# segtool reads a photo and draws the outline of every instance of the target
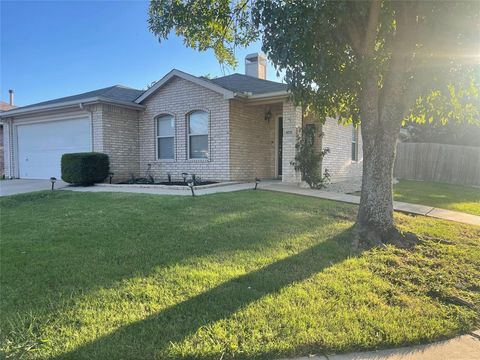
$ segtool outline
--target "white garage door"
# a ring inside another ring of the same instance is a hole
[[[62,155],[66,153],[83,152],[92,151],[91,132],[90,120],[86,118],[77,119],[45,122],[21,125],[17,126],[18,144],[19,177],[26,179],[48,179],[53,176],[60,179],[61,175],[61,169],[60,164]]]

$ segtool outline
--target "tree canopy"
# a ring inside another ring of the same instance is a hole
[[[360,121],[359,94],[367,78],[379,84],[379,108],[392,106],[392,100],[398,103],[398,120],[422,122],[436,122],[459,121],[480,124],[480,114],[478,109],[480,80],[480,49],[478,38],[480,31],[480,4],[474,1],[400,1],[236,0],[189,0],[183,1],[153,0],[150,5],[149,27],[161,40],[166,39],[172,31],[183,38],[186,46],[202,51],[212,49],[220,62],[236,66],[235,49],[260,38],[265,52],[278,70],[284,71],[285,79],[296,102],[311,106],[318,113],[325,116],[335,114],[345,121]],[[390,99],[400,94],[401,98]]]
[[[361,1],[297,0],[151,0],[149,22],[150,30],[163,41],[173,31],[184,39],[186,45],[201,51],[212,49],[220,62],[235,66],[235,47],[246,45],[259,38],[263,43],[262,49],[276,68],[283,71],[294,102],[314,111],[320,119],[336,115],[340,121],[360,123],[363,145],[363,162],[362,189],[357,222],[359,241],[370,244],[382,242],[404,243],[409,239],[399,232],[394,223],[393,210],[392,182],[397,140],[402,124],[408,121],[433,123],[462,122],[480,125],[479,102],[480,72],[480,1],[410,1],[370,0]]]

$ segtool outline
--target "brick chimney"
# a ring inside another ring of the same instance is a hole
[[[10,106],[14,106],[14,90],[10,89],[9,92],[9,104]]]
[[[266,55],[259,52],[257,53],[250,54],[245,57],[245,74],[249,76],[255,77],[261,79],[266,79],[266,74],[267,62]]]

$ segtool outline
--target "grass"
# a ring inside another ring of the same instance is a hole
[[[402,229],[417,232],[426,240],[412,252],[391,247],[357,254],[350,251],[351,231],[357,208],[352,205],[266,191],[247,191],[193,198],[109,193],[79,193],[58,191],[35,193],[1,198],[1,268],[0,331],[1,350],[5,357],[28,359],[257,359],[380,348],[426,342],[463,333],[478,326],[480,301],[480,228],[427,218],[395,215]]]
[[[458,211],[480,216],[480,188],[467,187],[463,186],[440,183],[406,180],[400,180],[398,184],[394,185],[394,200],[426,205],[430,206]]]

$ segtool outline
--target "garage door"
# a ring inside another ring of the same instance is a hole
[[[91,131],[90,120],[86,118],[77,119],[45,122],[21,125],[17,125],[18,145],[18,155],[19,177],[26,179],[48,179],[53,176],[60,179],[61,175],[60,165],[61,157],[64,153],[83,152],[87,152],[92,150]]]

